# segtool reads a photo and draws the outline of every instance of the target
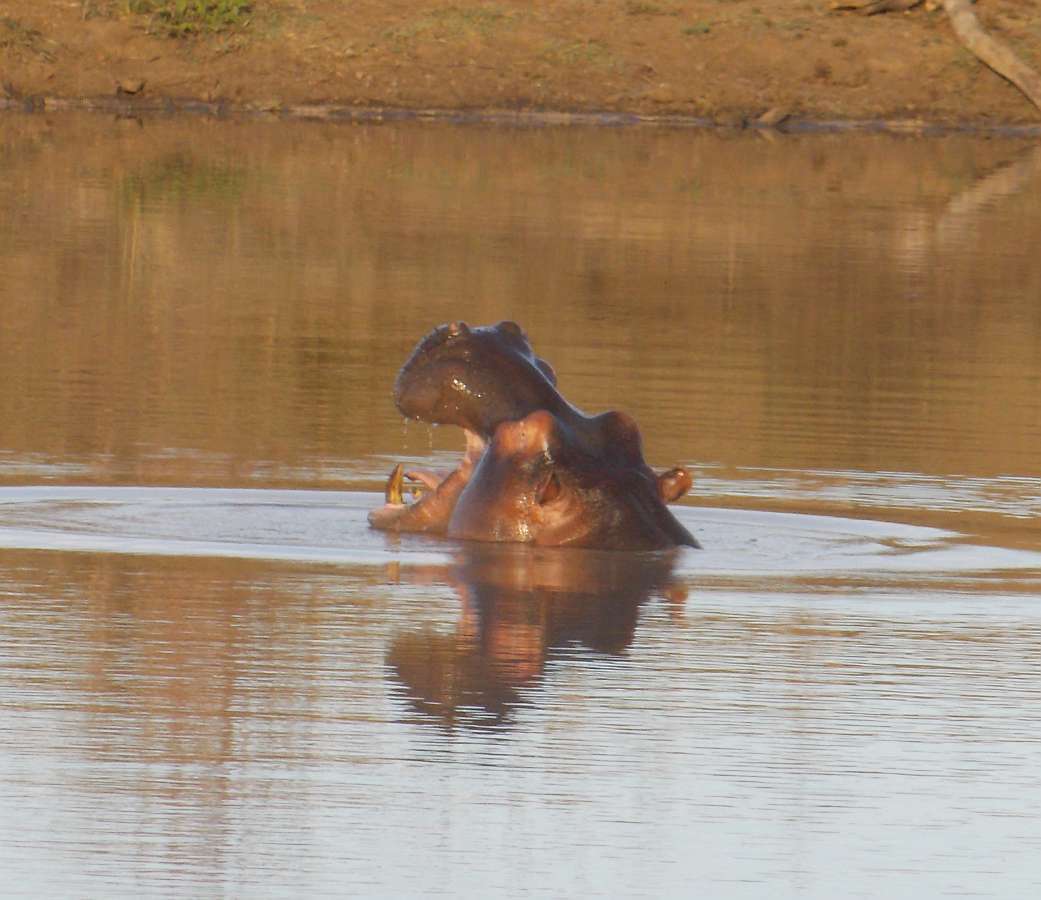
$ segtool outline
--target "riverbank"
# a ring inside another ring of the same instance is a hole
[[[357,118],[395,116],[409,110],[495,111],[502,119],[564,113],[562,120],[640,121],[649,119],[734,124],[790,117],[800,123],[899,122],[901,127],[1037,125],[1041,117],[1025,96],[959,46],[942,11],[870,16],[830,11],[824,3],[783,0],[655,0],[557,0],[553,3],[506,0],[454,4],[425,0],[396,4],[366,0],[349,4],[327,0],[258,0],[238,26],[179,39],[165,35],[150,16],[128,12],[132,3],[84,0],[60,5],[28,0],[7,0],[0,22],[0,102],[9,107],[269,111]],[[1041,68],[1041,27],[1032,0],[989,0],[977,9],[983,25],[1035,68]]]

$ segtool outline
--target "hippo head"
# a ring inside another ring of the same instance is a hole
[[[419,343],[397,376],[393,395],[398,408],[406,417],[463,428],[467,448],[457,468],[446,475],[396,465],[386,486],[386,505],[369,512],[373,527],[400,532],[421,532],[474,540],[520,542],[540,545],[639,550],[698,544],[665,506],[688,490],[692,480],[685,469],[674,469],[659,476],[644,462],[638,428],[631,418],[615,411],[588,417],[558,394],[553,368],[535,354],[523,331],[513,322],[474,328],[460,322],[438,327]],[[419,498],[407,503],[406,477]]]
[[[518,419],[537,409],[549,407],[561,400],[555,389],[556,377],[551,366],[535,354],[522,329],[513,322],[505,321],[493,326],[471,328],[462,321],[438,327],[420,342],[400,371],[394,389],[395,403],[404,416],[432,423],[456,425],[487,440],[500,422]]]

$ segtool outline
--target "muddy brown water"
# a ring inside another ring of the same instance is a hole
[[[1027,897],[1041,890],[1041,538],[1041,149],[1018,141],[823,136],[770,138],[684,131],[296,124],[9,115],[0,121],[0,859],[9,896],[400,896]],[[469,546],[373,533],[364,522],[384,475],[399,458],[447,466],[462,446],[457,432],[403,423],[389,400],[395,370],[423,331],[448,319],[488,322],[519,320],[573,402],[588,410],[622,408],[637,417],[652,464],[691,466],[696,487],[677,512],[706,550],[643,556]]]

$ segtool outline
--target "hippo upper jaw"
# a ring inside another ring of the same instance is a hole
[[[519,419],[540,408],[558,408],[564,402],[555,389],[556,377],[550,365],[535,355],[524,333],[514,322],[502,322],[494,326],[471,328],[462,321],[436,328],[420,342],[400,371],[394,387],[394,398],[397,407],[405,417],[430,423],[456,425],[489,440],[500,423]]]

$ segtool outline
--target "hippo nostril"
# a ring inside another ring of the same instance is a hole
[[[469,326],[464,321],[460,320],[461,321],[454,321],[447,326],[448,335],[451,337],[456,337],[469,334],[470,332]]]

